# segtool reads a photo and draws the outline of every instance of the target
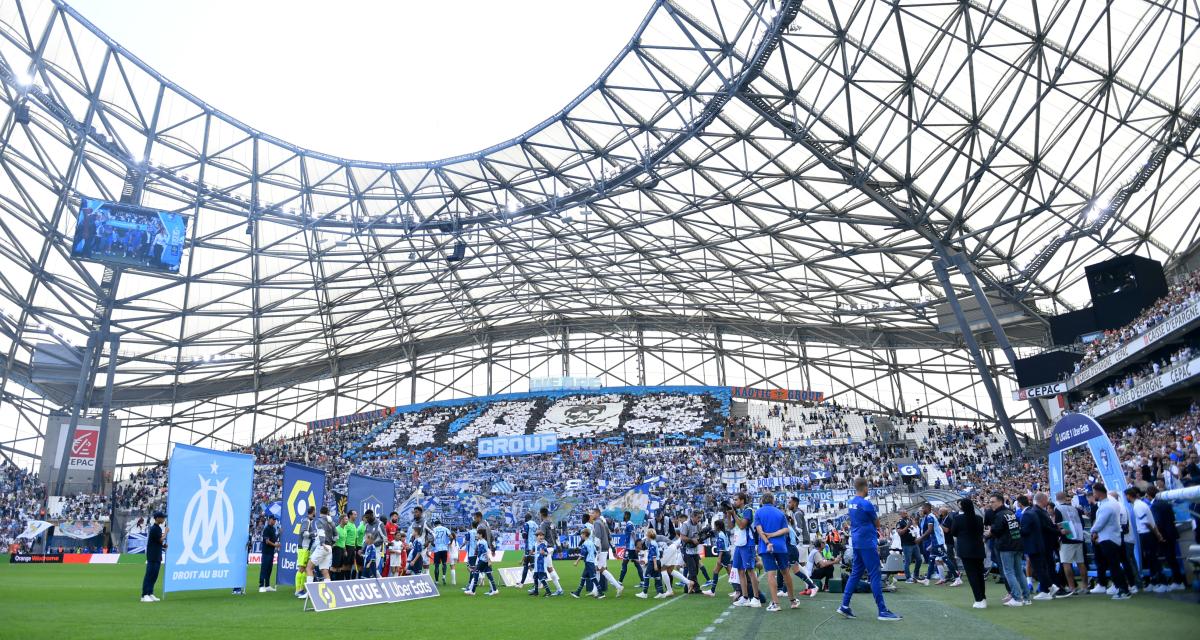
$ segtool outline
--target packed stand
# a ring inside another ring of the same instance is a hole
[[[1183,282],[1171,286],[1169,293],[1156,301],[1153,305],[1142,312],[1136,319],[1119,329],[1105,331],[1102,337],[1088,344],[1081,361],[1076,364],[1074,373],[1078,373],[1092,364],[1102,359],[1118,347],[1142,335],[1186,307],[1200,301],[1200,271],[1189,274]]]

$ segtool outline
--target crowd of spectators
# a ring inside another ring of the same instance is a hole
[[[1200,270],[1189,274],[1182,282],[1172,285],[1167,295],[1159,299],[1132,321],[1122,328],[1105,331],[1102,336],[1087,345],[1082,360],[1075,365],[1076,374],[1102,359],[1117,348],[1148,331],[1181,310],[1200,300]]]
[[[16,541],[17,537],[24,529],[27,520],[44,518],[45,512],[45,488],[35,473],[21,469],[7,461],[0,463],[0,548],[6,549]]]
[[[344,493],[350,472],[394,479],[398,501],[417,493],[428,499],[432,511],[450,524],[467,508],[487,508],[497,528],[504,528],[539,501],[570,502],[572,522],[586,508],[614,502],[632,487],[649,482],[656,510],[673,513],[698,508],[714,514],[733,491],[760,489],[759,479],[788,479],[772,488],[783,493],[799,493],[808,521],[827,531],[844,520],[848,488],[855,477],[866,477],[877,496],[895,492],[903,484],[894,461],[902,459],[942,471],[946,486],[984,496],[992,492],[1032,498],[1046,490],[1047,466],[1040,460],[1014,460],[998,430],[976,424],[956,425],[917,415],[891,417],[892,440],[858,439],[846,444],[790,446],[736,427],[748,419],[729,419],[721,439],[690,444],[640,428],[613,441],[609,432],[583,433],[561,447],[557,455],[478,459],[465,443],[414,450],[398,446],[413,431],[449,434],[449,423],[467,417],[468,410],[431,409],[303,433],[294,437],[265,439],[243,449],[257,458],[254,491],[255,518],[260,520],[262,506],[280,498],[283,464],[291,460],[326,470],[331,491]],[[1200,483],[1197,440],[1200,435],[1200,406],[1172,419],[1142,424],[1110,434],[1134,485]],[[115,485],[111,496],[79,496],[64,505],[64,519],[97,519],[115,508],[135,518],[166,507],[166,465],[145,469]],[[45,489],[35,476],[6,464],[0,480],[0,535],[11,541],[30,517],[44,515]],[[474,414],[486,422],[473,430],[470,424],[459,427],[476,435],[525,431],[538,423],[546,408],[535,402],[510,402]],[[714,410],[708,400],[684,402],[674,393],[656,399],[639,398],[627,404],[621,420],[687,420]],[[835,438],[854,416],[871,426],[876,421],[854,409],[833,406],[801,407],[769,403],[765,412],[776,417],[793,416]],[[1096,480],[1089,460],[1071,456],[1066,469],[1067,488],[1081,494]],[[358,442],[380,443],[378,436],[399,423],[403,435],[387,447],[371,445],[360,452]]]
[[[1193,404],[1186,412],[1168,419],[1133,424],[1123,429],[1109,431],[1108,435],[1118,453],[1128,483],[1144,490],[1159,482],[1166,487],[1189,486],[1200,484],[1200,405]],[[983,466],[964,475],[962,485],[974,487],[981,495],[999,491],[1007,496],[1032,495],[1039,491],[1048,491],[1048,467],[1045,459],[1027,459],[1008,464]],[[1094,463],[1085,449],[1070,450],[1064,461],[1064,486],[1070,493],[1083,495],[1098,478]]]
[[[1148,379],[1162,375],[1179,366],[1186,366],[1197,354],[1199,350],[1191,344],[1187,344],[1165,356],[1153,359],[1136,367],[1132,367],[1106,384],[1103,389],[1089,394],[1079,402],[1075,403],[1075,407],[1079,410],[1084,410],[1097,402],[1131,389]]]

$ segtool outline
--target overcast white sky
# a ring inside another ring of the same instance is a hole
[[[294,0],[68,0],[86,18],[152,67],[206,102],[257,129],[311,149],[355,159],[386,162],[430,160],[475,151],[517,135],[559,110],[591,83],[625,45],[652,4],[649,0],[606,0],[602,2],[547,0],[383,2]]]

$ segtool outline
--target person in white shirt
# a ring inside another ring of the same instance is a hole
[[[1135,487],[1128,487],[1125,492],[1126,497],[1133,507],[1135,526],[1141,553],[1141,565],[1149,570],[1152,583],[1159,584],[1161,580],[1161,567],[1158,555],[1158,546],[1164,540],[1156,526],[1155,521],[1148,502],[1142,499],[1141,491]]]
[[[1097,556],[1098,584],[1092,593],[1102,593],[1106,590],[1104,573],[1106,568],[1111,578],[1114,600],[1124,600],[1130,598],[1130,592],[1123,566],[1129,563],[1122,547],[1123,534],[1120,514],[1126,510],[1117,500],[1111,498],[1105,486],[1101,483],[1095,483],[1092,488],[1094,500],[1097,506],[1096,516],[1091,529],[1091,533]]]

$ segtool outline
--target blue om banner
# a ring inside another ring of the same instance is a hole
[[[164,592],[239,587],[244,587],[247,579],[247,544],[249,533],[254,457],[250,455],[212,450],[188,445],[176,444],[169,463],[168,480],[168,527],[164,585]]]

